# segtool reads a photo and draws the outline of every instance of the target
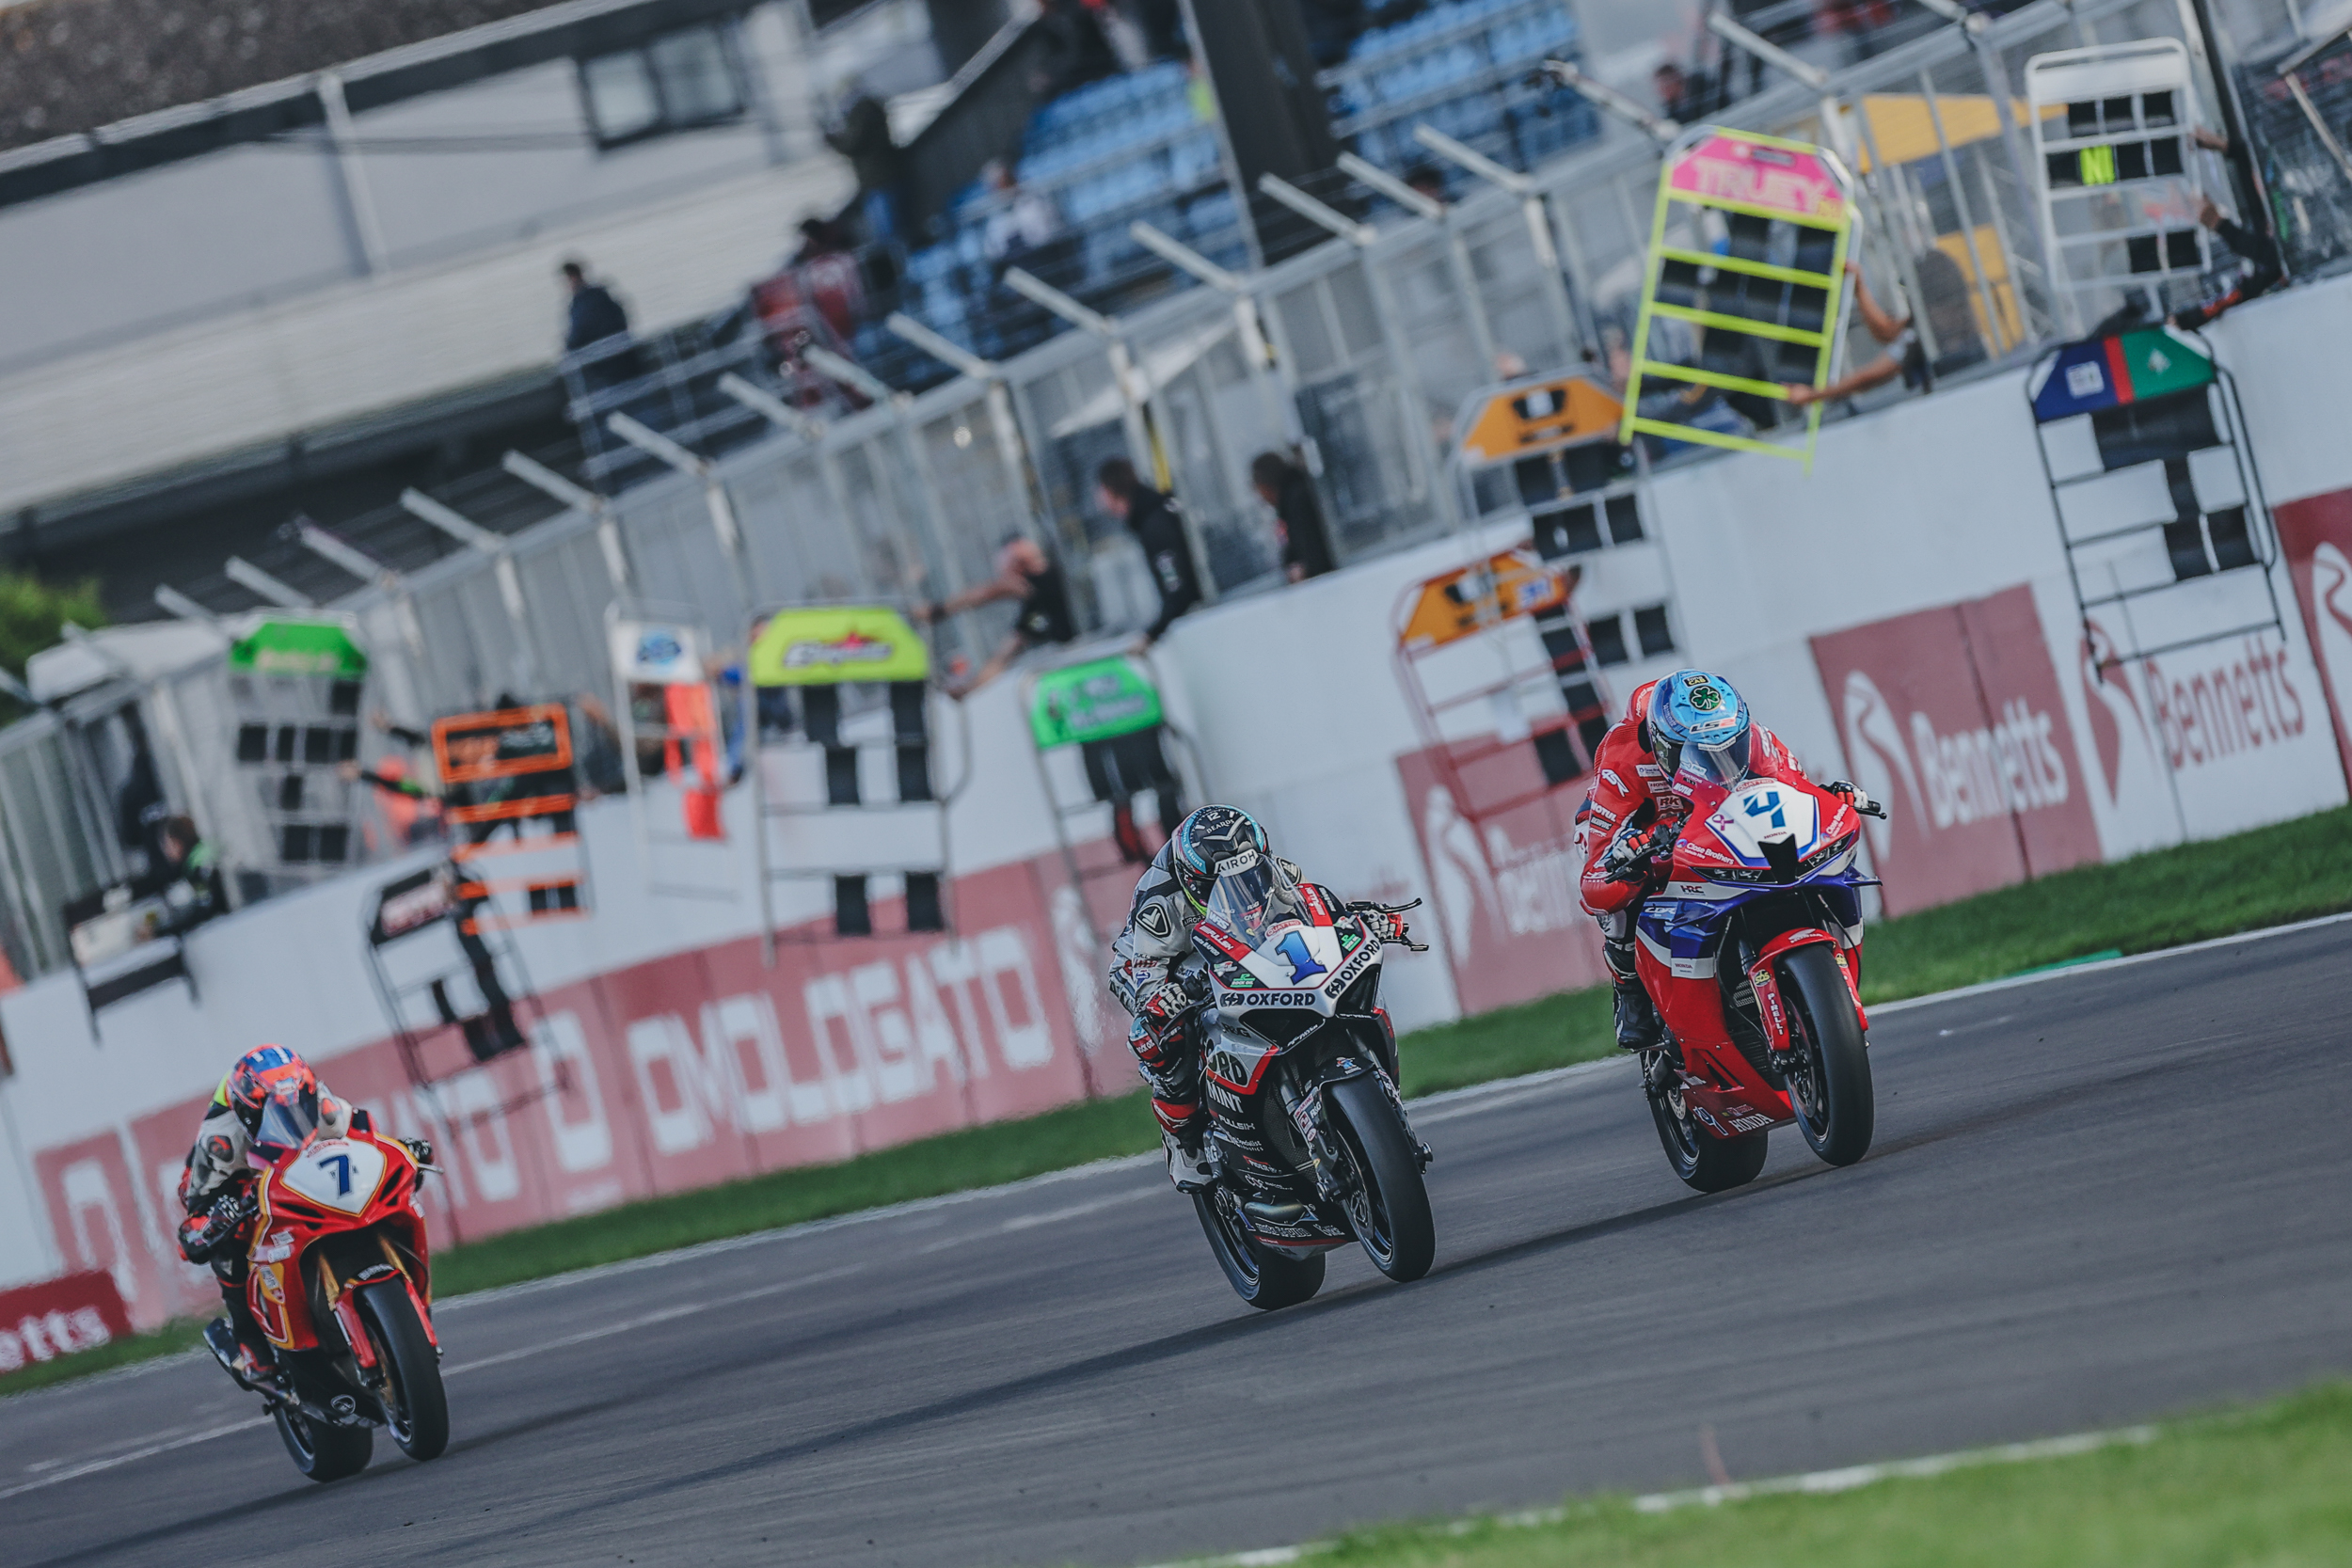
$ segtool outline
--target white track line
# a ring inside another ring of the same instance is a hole
[[[164,1452],[191,1446],[218,1437],[269,1424],[272,1418],[264,1416],[241,1420],[105,1458],[92,1460],[16,1486],[0,1490],[1,1500],[148,1458]]]
[[[2141,1425],[1896,1461],[1831,1469],[1738,1483],[1635,1497],[1633,1506],[1639,1513],[1656,1514],[1693,1506],[1714,1507],[1756,1497],[1786,1494],[1827,1495],[1849,1491],[1888,1480],[1932,1477],[1965,1468],[2074,1456],[2119,1445],[2143,1445],[2157,1439],[2159,1428]],[[1337,1541],[1315,1541],[1295,1545],[1265,1548],[1164,1564],[1157,1568],[1278,1568],[1335,1548]],[[1461,1535],[1489,1524],[1508,1528],[1532,1528],[1563,1524],[1577,1511],[1565,1506],[1507,1513],[1473,1515],[1432,1528],[1432,1535]]]

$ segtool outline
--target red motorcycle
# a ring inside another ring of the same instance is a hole
[[[271,1098],[252,1143],[252,1163],[261,1167],[252,1194],[247,1302],[276,1354],[268,1381],[252,1381],[238,1370],[232,1339],[211,1346],[239,1384],[262,1397],[296,1465],[310,1480],[324,1481],[356,1474],[371,1461],[374,1429],[388,1428],[401,1449],[418,1462],[439,1456],[450,1439],[448,1412],[432,1321],[428,1242],[417,1193],[430,1160],[430,1145],[377,1136],[365,1111],[354,1111],[347,1136],[322,1137],[316,1091],[308,1088]]]
[[[1799,780],[1715,777],[1701,748],[1690,747],[1673,784],[1692,807],[1671,836],[1671,875],[1636,919],[1639,973],[1667,1028],[1665,1046],[1643,1053],[1645,1090],[1661,1142],[1679,1179],[1702,1193],[1725,1190],[1753,1180],[1764,1165],[1771,1129],[1794,1122],[1818,1157],[1834,1165],[1851,1164],[1866,1154],[1874,1132],[1874,1094],[1867,1051],[1867,1019],[1858,992],[1863,927],[1859,890],[1875,882],[1855,868],[1861,816],[1847,798]]]

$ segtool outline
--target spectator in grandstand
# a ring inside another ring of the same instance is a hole
[[[1160,612],[1140,636],[1137,649],[1147,649],[1163,636],[1174,620],[1200,602],[1201,593],[1190,546],[1176,499],[1143,484],[1130,461],[1113,456],[1097,467],[1097,500],[1103,511],[1122,522],[1139,542],[1161,598]]]
[[[1278,451],[1263,451],[1252,460],[1251,486],[1262,501],[1274,513],[1283,571],[1289,582],[1297,582],[1336,569],[1332,544],[1311,477],[1304,468]]]
[[[1931,361],[1913,314],[1896,318],[1873,298],[1855,261],[1846,263],[1857,310],[1873,338],[1886,348],[1869,363],[1820,389],[1792,382],[1784,386],[1790,405],[1800,409],[1813,403],[1839,401],[1901,377],[1906,386],[1921,391],[1932,390],[1935,378],[1985,359],[1985,350],[1976,324],[1966,279],[1956,263],[1939,248],[1921,253],[1915,264],[1937,351]]]
[[[1021,532],[1006,535],[996,559],[994,578],[964,590],[937,604],[915,604],[910,613],[918,624],[930,625],[946,616],[993,602],[1013,601],[1018,605],[1012,628],[971,680],[948,687],[949,694],[959,699],[997,677],[1024,652],[1041,646],[1067,643],[1077,635],[1063,573],[1038,543]]]
[[[898,237],[900,195],[904,173],[902,151],[893,138],[886,103],[870,92],[860,92],[845,110],[838,127],[824,132],[826,144],[850,162],[857,180],[868,241],[886,242]]]
[[[983,251],[998,275],[1010,266],[1024,264],[1024,258],[1053,241],[1061,231],[1061,221],[1049,198],[1022,186],[1008,161],[994,158],[983,167],[983,180],[994,204],[983,230]]]
[[[581,378],[592,388],[625,383],[642,373],[635,348],[629,344],[629,323],[625,309],[605,284],[589,282],[584,263],[575,259],[564,261],[559,270],[569,293],[564,347],[567,354],[587,356],[580,368]]]
[[[1404,182],[1413,191],[1442,206],[1451,200],[1445,174],[1438,166],[1425,162],[1413,165],[1405,175]]]
[[[1720,111],[1727,96],[1712,74],[1702,67],[1689,72],[1671,59],[1656,67],[1653,79],[1661,111],[1666,117],[1685,125],[1697,124]]]
[[[1031,90],[1040,103],[1057,97],[1076,87],[1120,72],[1120,63],[1092,4],[1086,0],[1047,0],[1036,24],[1041,40],[1041,62],[1031,78]]]
[[[2271,236],[2252,230],[2225,216],[2209,196],[2201,200],[2199,222],[2216,233],[2229,249],[2248,264],[2230,286],[2215,297],[2181,310],[2167,318],[2175,325],[2193,331],[2233,307],[2268,291],[2283,279],[2279,245]],[[2229,137],[2200,127],[2191,134],[2199,146],[2226,155],[2232,150]]]

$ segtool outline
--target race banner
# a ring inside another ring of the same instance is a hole
[[[2328,704],[2338,752],[2348,778],[2352,778],[2352,490],[2341,490],[2280,504],[2272,512]]]
[[[1855,782],[1889,805],[1888,820],[1867,825],[1889,914],[1907,912],[2100,858],[2098,826],[2078,777],[2078,751],[2031,591],[2022,585],[1979,600],[1918,611],[1810,640]]]
[[[102,1270],[71,1274],[36,1284],[0,1291],[0,1377],[59,1356],[101,1346],[133,1332],[122,1298],[111,1275]]]
[[[1397,765],[1410,817],[1427,870],[1431,903],[1463,1012],[1472,1013],[1609,982],[1596,923],[1581,908],[1579,887],[1582,864],[1573,816],[1584,798],[1581,791],[1545,791],[1533,751],[1517,747],[1510,762],[1522,771],[1520,802],[1473,820],[1453,791],[1454,777],[1438,747],[1399,755]]]

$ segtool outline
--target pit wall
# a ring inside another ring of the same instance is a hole
[[[1121,916],[1132,877],[1107,854],[1100,812],[1074,821],[1083,875],[1073,883],[1010,677],[965,704],[969,752],[946,704],[936,712],[957,864],[954,936],[831,939],[817,885],[779,885],[787,939],[766,967],[741,848],[678,851],[649,879],[625,802],[583,810],[596,913],[517,938],[540,1004],[532,1051],[419,1091],[405,1072],[358,934],[374,889],[413,866],[384,866],[244,911],[194,933],[188,950],[201,996],[171,985],[110,1008],[93,1029],[71,973],[0,997],[0,1019],[17,1069],[0,1089],[0,1285],[92,1267],[110,1271],[138,1323],[204,1308],[212,1286],[170,1249],[171,1190],[203,1101],[229,1059],[261,1039],[296,1044],[390,1130],[433,1137],[450,1177],[428,1187],[434,1234],[443,1244],[644,1196],[850,1154],[1128,1086],[1123,1019],[1101,993],[1099,937]],[[1855,777],[1894,810],[1869,847],[1898,912],[2076,863],[2272,822],[2344,802],[2352,695],[2352,447],[2338,436],[2329,345],[2352,340],[2352,279],[2248,306],[2213,334],[2238,388],[2285,553],[2275,574],[2286,627],[2102,673],[2088,657],[2017,371],[1830,427],[1813,467],[1743,454],[1660,474],[1644,501],[1652,547],[1591,557],[1579,595],[1600,608],[1671,586],[1675,653],[1611,672],[1618,703],[1640,678],[1687,661],[1726,673],[1818,775]],[[1403,1028],[1600,980],[1597,947],[1576,908],[1571,791],[1474,822],[1455,798],[1392,662],[1396,605],[1414,583],[1511,539],[1504,529],[1391,555],[1305,585],[1210,608],[1182,621],[1152,657],[1213,793],[1262,816],[1282,851],[1347,895],[1423,896],[1431,956],[1393,958],[1388,999]],[[912,830],[863,816],[793,843],[883,850]],[[771,776],[788,793],[809,784],[807,760],[771,754]],[[748,792],[726,799],[730,847],[751,842]],[[1047,766],[1062,799],[1083,794],[1071,756]],[[674,824],[675,800],[656,792],[650,819]]]

